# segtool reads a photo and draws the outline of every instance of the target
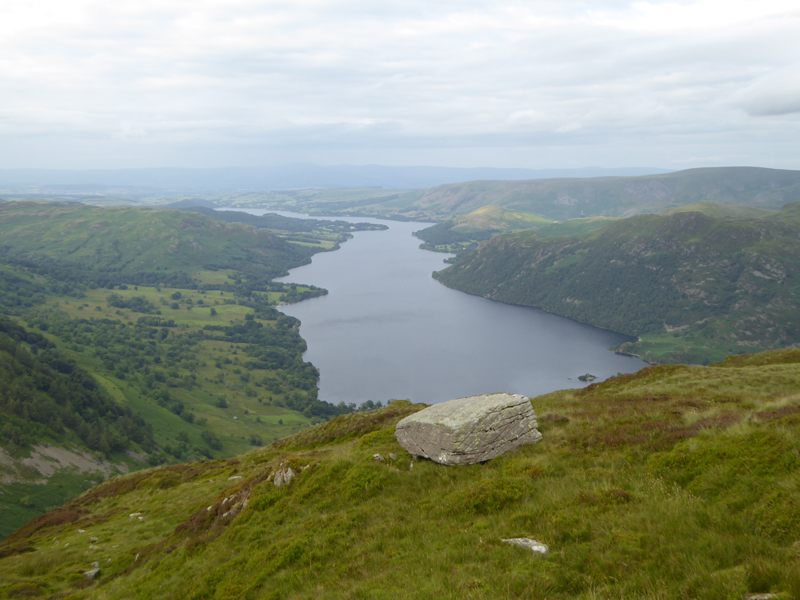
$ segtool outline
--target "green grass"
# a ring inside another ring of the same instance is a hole
[[[378,598],[719,599],[771,592],[786,600],[800,596],[800,351],[788,350],[733,359],[709,367],[657,366],[580,390],[566,390],[532,399],[544,439],[483,465],[448,467],[412,459],[394,440],[394,423],[422,406],[398,402],[378,411],[345,416],[235,459],[171,467],[115,478],[0,543],[0,594],[28,586],[77,598],[155,597],[188,598]],[[549,545],[549,553],[541,557],[500,542],[508,537],[531,537]],[[290,465],[298,474],[292,484],[276,489],[269,476]],[[101,562],[101,578],[88,585],[79,575],[94,560]],[[372,459],[376,452],[387,458],[383,464]],[[92,550],[87,535],[98,538]],[[128,515],[141,511],[143,521]]]
[[[207,427],[218,434],[226,447],[224,455],[229,456],[251,449],[249,441],[251,435],[258,435],[268,444],[311,424],[310,419],[289,409],[266,405],[278,418],[271,422],[258,423],[255,418],[265,411],[265,400],[277,403],[286,399],[283,393],[268,392],[256,384],[266,373],[262,373],[245,383],[235,372],[246,358],[243,344],[232,344],[222,340],[209,339],[196,345],[197,357],[193,364],[176,366],[176,370],[182,379],[193,375],[201,385],[193,389],[172,388],[171,395],[182,402],[199,418],[207,418]],[[230,292],[189,290],[180,288],[131,286],[126,290],[113,290],[121,298],[144,297],[159,308],[163,319],[173,319],[182,333],[197,331],[207,325],[228,325],[244,321],[246,315],[254,313],[252,309],[238,304],[224,304],[225,300],[233,300]],[[72,352],[66,344],[54,337],[49,336],[81,365],[97,375],[98,380],[116,400],[128,405],[154,427],[154,433],[159,444],[177,443],[177,435],[182,432],[189,435],[190,443],[199,441],[199,428],[141,395],[139,388],[105,371],[100,361],[83,352]],[[84,298],[52,297],[47,304],[74,318],[106,318],[123,322],[135,322],[142,315],[107,305],[109,290],[97,289],[87,291]],[[217,398],[225,396],[229,408],[221,409],[215,406]],[[182,293],[177,309],[171,308],[175,291]],[[215,364],[223,358],[233,358],[232,362]],[[209,315],[212,307],[217,312],[216,316]],[[276,423],[281,418],[284,424]]]
[[[763,209],[740,205],[731,205],[710,201],[702,201],[682,206],[663,210],[659,214],[666,216],[683,212],[690,212],[694,211],[702,213],[715,218],[760,218],[775,214],[774,210]]]

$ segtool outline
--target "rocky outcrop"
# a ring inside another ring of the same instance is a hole
[[[273,482],[275,487],[281,487],[290,483],[294,478],[296,474],[294,470],[289,466],[280,465],[281,467],[278,471],[274,473],[274,477]]]
[[[488,461],[525,444],[535,443],[543,437],[537,429],[537,422],[528,397],[500,393],[469,397],[438,404],[411,415],[400,421],[396,428],[396,439],[410,454],[430,459],[444,465],[455,465],[472,464]]]

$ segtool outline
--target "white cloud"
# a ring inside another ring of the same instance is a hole
[[[344,148],[356,162],[416,162],[415,147],[442,164],[471,155],[474,164],[545,155],[566,161],[571,147],[578,158],[589,145],[601,159],[623,165],[663,163],[699,155],[690,149],[701,134],[711,156],[753,155],[750,161],[800,166],[800,159],[777,155],[782,140],[800,135],[798,120],[800,51],[795,39],[800,26],[800,6],[788,0],[591,3],[536,1],[367,2],[363,0],[305,0],[298,2],[243,0],[100,2],[96,0],[35,1],[0,5],[0,127],[26,153],[0,150],[0,165],[29,160],[57,162],[53,141],[36,154],[34,138],[49,133],[76,148],[69,160],[81,162],[78,140],[108,141],[111,156],[151,160],[154,146],[165,145],[175,165],[196,161],[203,152],[210,165],[220,158],[216,148],[226,145],[231,162],[256,157],[251,144],[258,144],[261,158],[291,154],[294,160],[337,162]],[[775,150],[744,142],[768,134],[773,136]],[[774,131],[761,115],[783,121]],[[86,153],[85,167],[102,152]]]

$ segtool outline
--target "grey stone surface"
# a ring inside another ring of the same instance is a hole
[[[544,554],[548,552],[548,548],[545,544],[529,538],[512,538],[510,539],[501,539],[502,542],[530,550],[534,553],[540,554]]]
[[[291,467],[286,467],[278,470],[274,475],[274,487],[281,487],[291,482],[291,480],[295,477],[295,473]]]
[[[542,437],[537,428],[538,424],[528,398],[518,395],[501,393],[468,397],[435,405],[402,419],[396,427],[396,440],[412,455],[428,458],[443,465],[459,465],[485,462],[523,445],[538,442]]]
[[[90,570],[83,573],[83,575],[89,579],[94,579],[98,576],[100,572],[100,568],[94,568]]]

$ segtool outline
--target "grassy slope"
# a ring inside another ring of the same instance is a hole
[[[759,218],[769,216],[774,214],[775,210],[763,209],[740,205],[729,205],[711,201],[702,201],[683,206],[666,209],[657,214],[667,216],[683,212],[700,212],[714,218],[733,218],[737,219],[748,218]]]
[[[582,389],[557,392],[531,400],[545,438],[484,465],[446,468],[427,461],[412,461],[393,439],[393,427],[399,418],[421,407],[399,402],[379,411],[347,416],[235,459],[168,467],[118,478],[95,488],[66,506],[40,518],[0,543],[0,593],[99,599],[127,597],[200,598],[516,598],[738,599],[749,593],[770,592],[800,599],[800,350],[735,358],[711,367],[661,366]],[[550,545],[545,557],[503,544],[501,538],[528,536]],[[276,489],[269,478],[278,468],[289,465],[301,472],[290,485]],[[81,576],[94,560],[102,567],[95,583]],[[373,453],[397,459],[376,463]]]
[[[533,214],[507,210],[497,206],[489,205],[478,209],[466,215],[460,216],[453,219],[453,229],[458,232],[467,233],[474,231],[491,230],[499,232],[509,232],[521,230],[533,229],[553,223],[552,220]]]
[[[508,210],[497,206],[486,206],[467,214],[447,220],[414,233],[415,236],[423,240],[421,248],[441,252],[460,253],[477,248],[478,243],[489,239],[496,234],[532,230],[548,236],[577,235],[601,229],[615,220],[609,217],[593,217],[572,219],[562,222],[557,222],[537,215]]]
[[[800,343],[800,244],[800,204],[794,203],[762,219],[716,219],[697,212],[680,213],[669,216],[646,215],[615,222],[601,230],[581,236],[546,238],[529,232],[494,238],[435,276],[448,286],[502,301],[539,307],[554,313],[642,338],[641,342],[624,345],[624,349],[656,362],[698,362],[721,359],[730,354],[781,347]]]

